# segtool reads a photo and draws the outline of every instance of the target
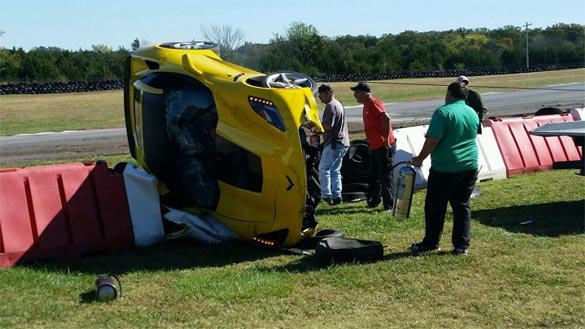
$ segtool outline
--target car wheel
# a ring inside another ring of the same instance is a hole
[[[342,263],[364,261],[373,261],[381,259],[383,256],[383,247],[380,241],[365,240],[337,237],[332,237],[328,238],[325,238],[318,242],[315,251],[316,258],[322,261],[337,263]]]

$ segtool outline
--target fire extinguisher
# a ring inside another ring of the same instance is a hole
[[[119,297],[122,298],[122,287],[121,282],[118,276],[112,273],[106,275],[101,275],[97,278],[95,282],[96,290],[96,296],[99,301],[108,301],[115,300],[118,296],[118,289],[119,291]],[[117,281],[118,285],[116,286],[113,279]]]
[[[393,209],[393,216],[398,217],[402,217],[409,218],[412,201],[412,197],[414,192],[414,187],[416,175],[416,171],[415,170],[410,162],[401,162],[395,165],[396,166],[405,163],[405,165],[400,169],[396,187],[395,192],[395,201]]]

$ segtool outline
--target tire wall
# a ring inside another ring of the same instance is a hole
[[[470,76],[477,76],[511,74],[563,70],[580,68],[583,66],[575,65],[550,65],[541,67],[506,69],[459,70],[439,71],[426,71],[420,72],[410,71],[383,73],[359,74],[355,73],[351,74],[326,74],[311,76],[311,78],[317,82],[371,81],[381,80],[404,79],[427,78],[454,77],[461,75]],[[66,82],[48,82],[44,83],[30,82],[7,83],[0,81],[0,95],[11,94],[42,94],[98,91],[123,89],[123,79],[110,79],[108,80],[76,81]]]

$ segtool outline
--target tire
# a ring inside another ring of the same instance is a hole
[[[314,201],[314,205],[317,205],[321,200],[321,190],[319,180],[318,173],[315,168],[311,168],[310,174],[308,176],[308,188],[307,186],[308,193],[313,200]]]
[[[316,258],[322,261],[337,263],[341,263],[365,261],[374,261],[383,258],[383,245],[378,241],[364,240],[336,237],[332,237],[328,238],[325,238],[319,241],[315,249],[315,254]]]
[[[117,173],[122,174],[124,173],[125,169],[128,164],[127,162],[122,162],[118,163],[114,166],[113,171]]]
[[[335,229],[331,229],[325,228],[327,229],[321,229],[313,234],[312,236],[305,239],[299,243],[297,247],[304,249],[315,249],[317,244],[323,239],[328,238],[342,238],[346,235],[343,230]]]
[[[369,156],[369,143],[365,140],[355,140],[350,142],[350,146],[343,159],[341,171],[342,176],[348,181],[359,181],[360,179],[368,176]]]
[[[320,240],[324,238],[335,237],[341,237],[341,238],[345,236],[344,230],[325,228],[327,229],[322,229],[314,233],[312,237]]]
[[[316,192],[320,193],[321,190],[320,185],[318,178],[318,177],[313,176],[309,176],[308,179],[308,189],[311,193]]]
[[[366,183],[347,183],[349,184],[344,184],[342,187],[342,193],[351,192],[367,192],[368,188],[369,185]]]
[[[350,142],[350,146],[344,158],[359,167],[363,167],[367,168],[369,160],[369,143],[366,141],[360,140]]]
[[[544,107],[546,108],[542,108],[537,111],[536,110],[535,116],[547,115],[562,114],[563,112],[563,111],[557,108],[551,107]]]
[[[363,201],[367,199],[366,193],[364,192],[342,192],[342,201],[346,203],[357,202]]]

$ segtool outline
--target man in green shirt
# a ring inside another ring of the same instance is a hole
[[[459,255],[466,255],[470,244],[471,213],[469,200],[478,176],[478,151],[476,140],[479,124],[479,117],[465,102],[468,90],[463,82],[454,82],[448,86],[444,105],[440,107],[433,113],[426,136],[425,142],[418,156],[412,158],[411,163],[415,166],[420,167],[427,156],[431,155],[431,164],[427,185],[427,193],[425,201],[425,236],[421,243],[413,243],[409,249],[413,252],[423,252],[439,249],[439,244],[443,229],[447,207],[450,202],[454,215],[454,219],[452,237],[453,253]]]

